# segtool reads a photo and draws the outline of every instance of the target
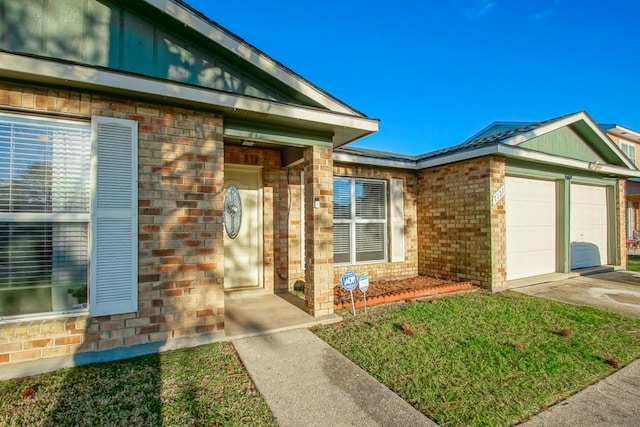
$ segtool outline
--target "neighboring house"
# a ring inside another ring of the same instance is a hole
[[[600,125],[600,126],[612,140],[636,166],[638,166],[640,157],[640,133],[616,124]],[[626,190],[626,233],[627,239],[634,240],[638,240],[640,229],[640,181],[636,178],[627,179]]]
[[[623,179],[640,176],[636,168],[584,112],[482,135],[460,145],[413,157],[342,147],[377,130],[379,123],[337,100],[178,0],[47,0],[35,2],[0,1],[1,30],[0,77],[0,377],[17,376],[53,368],[112,359],[224,339],[225,298],[290,291],[295,283],[304,283],[306,311],[315,317],[333,313],[333,289],[343,271],[352,270],[376,278],[397,278],[425,274],[468,281],[495,291],[518,285],[517,279],[605,264],[625,266]]]

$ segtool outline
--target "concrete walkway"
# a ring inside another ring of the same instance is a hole
[[[232,340],[241,360],[281,426],[333,426],[435,426],[435,424],[387,388],[305,328]]]
[[[640,425],[640,361],[636,361],[596,384],[543,412],[521,425],[527,427],[554,426],[593,426],[624,427]]]
[[[244,365],[281,426],[434,426],[434,423],[308,330],[312,324],[334,322],[339,320],[339,316],[315,319],[286,302],[283,297],[269,296],[229,303],[230,338]],[[575,426],[592,425],[623,426],[640,425],[640,359],[598,383],[541,413],[521,425],[529,427],[548,426]],[[593,305],[637,315],[637,301],[633,298],[639,287],[640,277],[624,272],[617,272],[570,279],[518,289],[532,295],[585,305]]]
[[[294,329],[286,331],[232,340],[244,365],[281,426],[433,426],[437,425],[320,339],[307,329]],[[589,425],[610,427],[640,425],[640,359],[594,385],[541,413],[520,425],[527,427],[585,426]]]

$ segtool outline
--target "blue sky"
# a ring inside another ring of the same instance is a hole
[[[407,154],[417,154],[459,143],[493,121],[538,121],[585,109],[598,123],[616,123],[640,132],[640,2],[632,0],[586,1],[550,0],[434,0],[412,1],[347,0],[214,2],[210,0],[186,0],[191,6],[334,96],[370,117],[382,119],[379,132],[356,142],[354,146]]]

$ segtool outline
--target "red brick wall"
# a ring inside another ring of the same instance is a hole
[[[342,265],[334,267],[334,285],[339,284],[341,275],[347,270],[351,270],[359,274],[367,274],[371,280],[382,279],[392,279],[416,276],[418,272],[418,254],[416,196],[417,181],[415,173],[399,170],[357,165],[335,164],[333,170],[335,176],[389,180],[393,178],[404,179],[404,214],[405,236],[405,258],[404,262],[369,263],[352,265]],[[390,228],[387,227],[389,246],[391,241]],[[388,253],[390,253],[390,247],[388,247]]]
[[[420,274],[439,277],[456,281],[470,281],[477,285],[490,288],[494,284],[499,285],[494,276],[494,264],[500,274],[504,274],[505,244],[504,236],[498,234],[492,235],[493,231],[504,234],[504,208],[492,210],[490,196],[504,181],[504,161],[499,159],[481,158],[432,168],[418,173],[418,235],[419,255],[418,266]],[[496,240],[497,246],[492,253],[492,239]]]
[[[68,355],[87,350],[106,349],[140,343],[169,341],[173,339],[224,330],[223,260],[222,225],[220,218],[222,207],[223,165],[222,118],[212,114],[73,91],[0,83],[0,108],[5,112],[34,113],[72,119],[89,120],[92,115],[130,119],[139,122],[139,246],[138,313],[89,318],[85,315],[63,318],[47,318],[0,322],[0,363],[26,361],[47,357]]]

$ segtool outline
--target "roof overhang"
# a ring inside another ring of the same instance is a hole
[[[217,44],[223,47],[237,56],[290,87],[308,97],[329,110],[339,113],[362,116],[359,112],[355,110],[324,92],[283,65],[273,59],[245,41],[224,29],[186,5],[170,0],[142,0],[146,3],[163,12]]]
[[[616,136],[622,139],[633,141],[633,142],[640,143],[640,133],[624,127],[617,125],[616,124],[613,128],[606,129],[606,133],[612,135]]]
[[[7,52],[0,52],[0,77],[30,82],[103,92],[153,101],[213,111],[243,120],[256,120],[274,126],[281,126],[332,135],[332,146],[336,148],[377,131],[379,120],[315,108],[281,103],[225,92],[108,70],[28,56],[18,55]]]
[[[361,153],[350,153],[338,151],[334,152],[334,162],[356,164],[379,167],[396,168],[417,171],[487,156],[495,156],[523,160],[529,162],[557,166],[574,170],[580,170],[609,177],[622,178],[640,178],[640,171],[636,169],[631,169],[621,166],[612,165],[567,158],[504,144],[497,143],[492,145],[433,158],[423,159],[409,155],[404,159],[390,159],[369,154],[365,150]]]

